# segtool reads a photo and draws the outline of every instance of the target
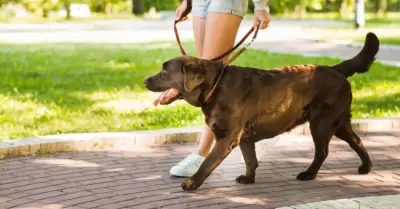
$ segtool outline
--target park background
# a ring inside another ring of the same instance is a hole
[[[199,126],[204,122],[200,109],[192,107],[182,101],[169,105],[155,108],[151,103],[159,95],[147,91],[143,85],[143,79],[157,72],[165,60],[181,55],[173,33],[174,11],[181,1],[169,0],[135,0],[131,1],[107,0],[91,0],[87,1],[71,0],[24,0],[18,1],[0,0],[0,76],[2,80],[0,87],[0,140],[15,139],[62,133],[110,132]],[[347,0],[270,0],[267,9],[271,12],[272,19],[269,29],[262,31],[250,49],[241,55],[233,64],[270,69],[292,64],[334,64],[345,58],[352,57],[360,50],[367,32],[375,32],[381,40],[381,48],[377,61],[368,73],[354,76],[350,80],[354,94],[352,108],[353,118],[367,118],[400,116],[400,49],[400,0],[370,0],[357,2],[364,7],[359,7],[365,14],[365,24],[355,28],[356,1]],[[190,54],[195,55],[190,20],[177,25],[182,37],[184,46]],[[253,3],[249,0],[249,10],[242,24],[238,39],[251,27]]]

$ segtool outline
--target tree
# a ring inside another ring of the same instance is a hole
[[[144,14],[144,1],[142,0],[133,0],[133,14],[136,15],[140,15]]]
[[[379,3],[378,16],[382,17],[383,16],[386,14],[387,8],[387,0],[380,0]]]
[[[365,23],[365,14],[364,16],[365,11],[364,4],[364,0],[356,0],[354,21],[355,27],[356,29],[364,27]]]
[[[70,4],[71,6],[70,0],[64,0],[64,7],[66,11],[66,18],[67,20],[71,19],[71,15]]]
[[[42,0],[41,5],[42,13],[42,17],[44,18],[48,18],[50,10],[52,9],[53,5],[51,0]]]

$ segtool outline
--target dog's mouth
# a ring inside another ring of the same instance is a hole
[[[161,93],[159,97],[154,101],[154,105],[157,106],[159,104],[163,105],[167,105],[182,97],[182,96],[178,89],[172,88]]]

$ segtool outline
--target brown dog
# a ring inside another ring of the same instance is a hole
[[[346,78],[354,74],[367,72],[374,61],[379,48],[379,41],[375,34],[368,32],[363,49],[355,57],[334,66],[308,65],[288,66],[278,70],[264,70],[230,65],[225,67],[222,61],[210,61],[188,56],[178,57],[163,63],[161,72],[148,78],[144,82],[148,90],[155,92],[160,92],[173,88],[178,89],[179,93],[169,103],[179,99],[183,99],[193,106],[200,107],[205,116],[205,122],[212,130],[216,137],[216,144],[199,169],[194,175],[183,182],[182,186],[183,190],[196,190],[211,173],[229,154],[236,146],[240,146],[246,165],[246,174],[235,178],[238,183],[249,184],[255,182],[255,171],[258,165],[255,149],[255,143],[260,140],[271,138],[288,131],[308,121],[315,146],[315,155],[312,163],[307,170],[298,174],[297,179],[302,181],[315,179],[320,167],[328,155],[328,147],[330,140],[334,135],[347,142],[360,158],[362,163],[358,170],[359,174],[366,174],[370,172],[372,165],[370,158],[359,137],[353,132],[351,124],[351,112],[352,92],[350,84]],[[208,101],[204,100],[215,85],[215,90]]]

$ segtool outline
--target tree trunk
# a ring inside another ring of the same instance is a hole
[[[379,11],[380,12],[378,12],[380,16],[384,16],[385,12],[386,14],[387,6],[387,0],[380,0]]]
[[[397,11],[400,11],[400,0],[398,0],[397,3]]]
[[[298,5],[295,7],[295,11],[296,15],[299,19],[303,19],[306,15],[306,7],[302,5]]]
[[[143,8],[144,6],[142,0],[133,0],[133,14],[136,15],[140,15],[144,14],[144,8]]]
[[[340,9],[340,15],[342,18],[347,16],[348,14],[348,0],[342,0],[342,1]]]
[[[41,4],[42,8],[42,17],[44,18],[48,18],[49,14],[48,4],[48,0],[42,0]]]
[[[42,16],[44,18],[48,18],[49,11],[47,9],[43,9]]]
[[[64,0],[64,5],[66,12],[66,18],[67,20],[71,19],[71,15],[70,4],[70,0]]]
[[[364,17],[365,11],[364,4],[364,0],[356,0],[355,10],[355,14],[354,23],[356,29],[364,27],[365,23],[365,15]]]

